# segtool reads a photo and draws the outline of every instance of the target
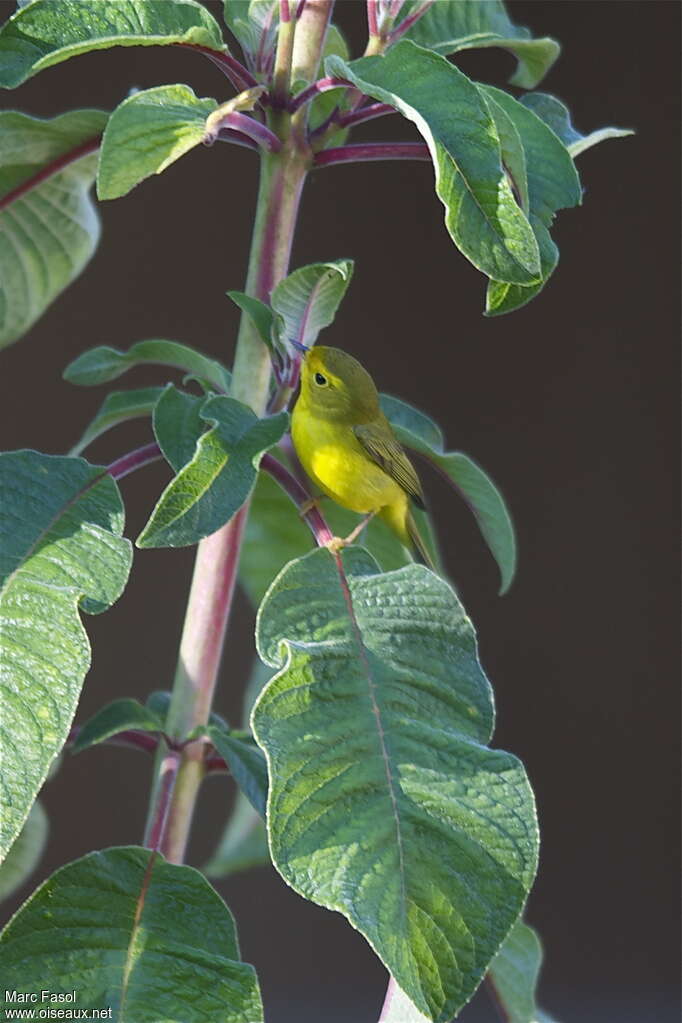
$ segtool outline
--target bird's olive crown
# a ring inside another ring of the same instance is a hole
[[[343,418],[351,424],[362,423],[378,416],[380,411],[378,392],[370,375],[354,357],[337,348],[319,346],[312,349],[305,359],[302,368],[302,397],[306,405],[328,418]]]

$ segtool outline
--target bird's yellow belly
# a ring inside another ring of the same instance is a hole
[[[292,437],[300,460],[306,472],[322,491],[342,506],[359,513],[373,512],[397,501],[401,503],[405,500],[404,491],[377,465],[371,460],[357,440],[351,428],[334,423],[327,423],[309,416],[299,417],[294,414],[292,425]]]

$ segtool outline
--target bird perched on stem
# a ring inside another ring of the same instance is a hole
[[[370,375],[355,358],[338,348],[318,346],[305,351],[301,372],[301,390],[292,415],[292,440],[303,468],[314,483],[338,505],[366,516],[346,539],[333,541],[335,549],[353,541],[369,520],[376,514],[383,519],[418,561],[433,568],[433,563],[413,518],[411,503],[424,510],[425,506],[421,485],[415,469],[397,439],[389,422],[380,407],[377,389]]]

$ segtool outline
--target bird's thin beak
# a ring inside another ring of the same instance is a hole
[[[290,344],[299,351],[307,354],[310,350],[309,347],[294,339],[290,339]]]

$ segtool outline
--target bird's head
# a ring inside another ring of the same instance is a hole
[[[379,400],[377,391],[371,376],[354,357],[339,349],[332,347],[317,346],[310,349],[305,356],[301,372],[301,399],[319,417],[355,423],[367,422],[379,413]]]

